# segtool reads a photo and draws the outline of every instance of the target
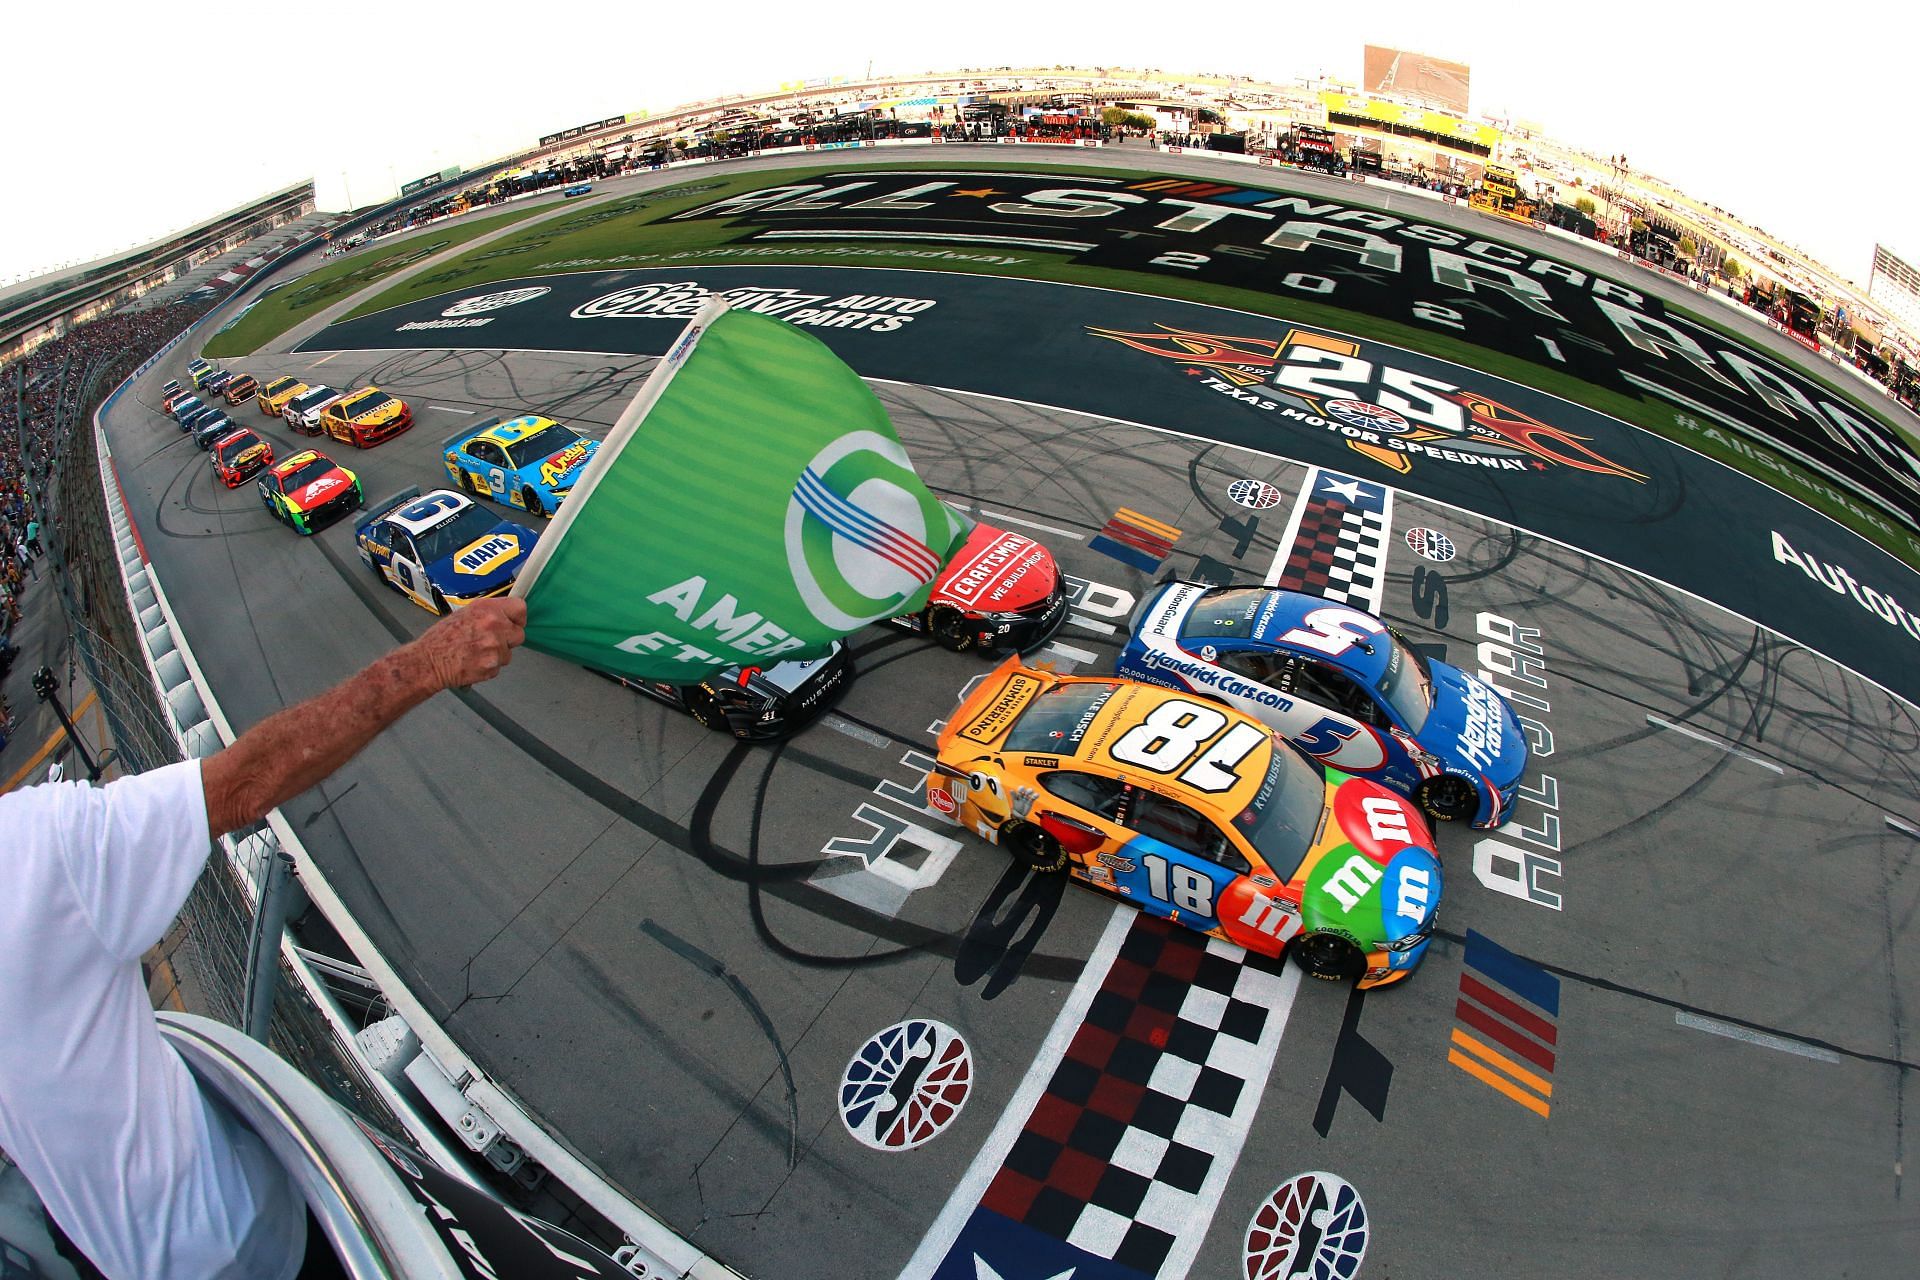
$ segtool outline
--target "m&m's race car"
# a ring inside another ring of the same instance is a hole
[[[1048,641],[1058,630],[1068,615],[1065,580],[1049,550],[1032,539],[981,523],[975,524],[965,544],[936,579],[924,609],[888,620],[893,626],[930,635],[940,645],[952,651],[1027,651]]]
[[[1138,607],[1116,669],[1119,675],[1224,702],[1265,723],[1330,768],[1367,777],[1411,798],[1432,818],[1496,827],[1509,816],[1529,758],[1526,740],[1514,712],[1493,688],[1440,660],[1422,655],[1377,617],[1313,595],[1262,587],[1218,587],[1173,581],[1160,587]]]
[[[538,533],[499,519],[464,496],[441,489],[422,494],[416,486],[387,499],[355,523],[356,544],[361,557],[380,580],[432,613],[443,614],[483,598],[505,594],[537,543]]]
[[[1440,864],[1428,826],[1409,801],[1370,781],[1326,769],[1250,716],[1167,689],[1113,678],[1066,677],[1022,666],[1011,657],[968,694],[943,727],[927,785],[927,803],[1040,873],[1064,873],[1179,924],[1272,957],[1288,952],[1311,975],[1370,988],[1401,980],[1419,964],[1428,945],[1443,888]]]

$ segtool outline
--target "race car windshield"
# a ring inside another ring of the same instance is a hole
[[[347,418],[355,418],[372,411],[389,402],[392,397],[380,392],[376,392],[358,398],[345,404],[341,410]]]
[[[509,446],[507,451],[511,465],[517,469],[533,465],[579,441],[581,437],[569,428],[560,424],[554,424]]]
[[[1391,647],[1386,669],[1376,686],[1377,695],[1389,705],[1410,732],[1419,733],[1436,699],[1430,671],[1424,657],[1407,646],[1396,637],[1390,636]]]
[[[1263,589],[1231,589],[1208,593],[1190,609],[1180,631],[1181,638],[1204,636],[1248,635],[1252,633],[1252,622],[1269,593]]]
[[[1092,721],[1118,686],[1105,683],[1058,685],[1037,697],[1022,713],[1006,739],[1005,749],[1012,752],[1043,752],[1062,755],[1074,755]]]
[[[292,492],[319,480],[334,470],[333,463],[317,457],[281,479],[285,491]]]
[[[312,409],[334,394],[331,390],[322,388],[302,395],[294,399],[291,403],[290,408],[302,412]]]
[[[466,506],[458,514],[426,531],[413,534],[413,539],[423,564],[429,565],[456,552],[491,533],[500,521],[476,506]]]
[[[225,442],[220,446],[220,456],[223,461],[231,462],[247,449],[259,444],[258,438],[249,433]]]
[[[1294,750],[1275,743],[1265,777],[1250,803],[1235,819],[1235,824],[1283,882],[1292,880],[1318,832],[1326,807],[1325,777],[1319,767],[1312,764]]]

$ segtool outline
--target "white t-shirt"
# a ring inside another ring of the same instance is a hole
[[[305,1247],[306,1208],[286,1173],[255,1136],[215,1099],[202,1095],[186,1066],[159,1033],[137,961],[167,930],[208,858],[210,843],[199,761],[187,761],[97,788],[83,783],[51,783],[0,796],[0,1140],[68,1235],[108,1276],[126,1280],[291,1280],[300,1269]]]

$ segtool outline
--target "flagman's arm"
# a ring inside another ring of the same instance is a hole
[[[522,643],[527,612],[525,601],[502,596],[477,602],[439,620],[418,638],[396,649],[325,693],[273,714],[238,737],[231,746],[203,760],[202,775],[210,833],[216,836],[255,823],[276,807],[327,778],[408,711],[441,690],[475,684],[495,677],[510,662],[512,649]]]

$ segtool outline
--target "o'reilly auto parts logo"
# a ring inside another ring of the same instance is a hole
[[[498,310],[544,296],[550,292],[550,287],[536,286],[492,293],[463,299],[440,312],[443,317],[460,317]]]
[[[693,280],[644,284],[598,297],[575,308],[571,313],[573,319],[659,319],[684,321],[693,317],[708,300],[716,296],[726,299],[731,309],[774,316],[800,327],[849,328],[881,333],[897,331],[938,305],[935,299],[876,295],[847,295],[840,297],[779,286],[744,285],[715,292]]]
[[[847,632],[898,612],[901,600],[934,581],[942,562],[929,543],[947,544],[954,530],[953,517],[919,482],[902,445],[877,433],[859,430],[845,435],[820,451],[803,471],[789,499],[784,530],[785,547],[794,585],[810,612],[824,626]]]

